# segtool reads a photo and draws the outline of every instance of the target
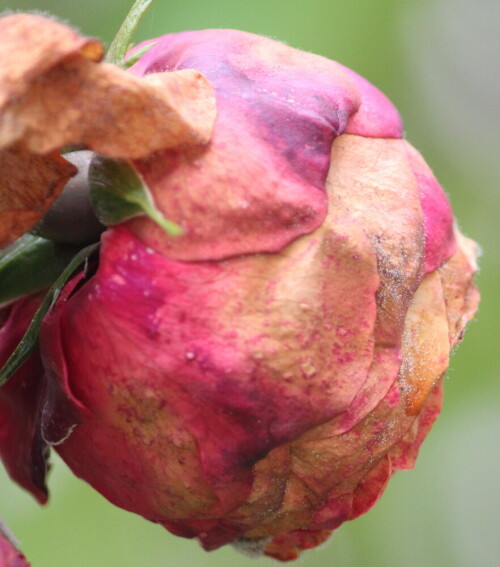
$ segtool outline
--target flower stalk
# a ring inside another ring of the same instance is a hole
[[[130,49],[132,39],[142,19],[155,0],[136,0],[131,9],[127,15],[109,48],[106,55],[106,61],[117,65],[121,65],[125,58],[126,53]]]

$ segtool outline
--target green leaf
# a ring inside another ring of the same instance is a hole
[[[127,161],[108,158],[97,154],[92,160],[89,171],[90,200],[96,214],[101,223],[107,226],[117,224],[135,216],[146,215],[163,228],[168,235],[175,236],[182,234],[182,228],[165,218],[155,205],[151,194],[145,183]]]
[[[0,387],[4,385],[7,381],[24,363],[34,351],[38,344],[40,327],[43,319],[55,303],[61,291],[65,284],[79,266],[87,262],[88,259],[98,248],[100,244],[96,243],[86,247],[76,254],[53,284],[33,318],[26,332],[18,345],[0,371]]]
[[[25,234],[9,246],[0,252],[0,306],[18,298],[47,288],[55,281],[78,250],[78,247],[64,244],[59,244],[41,237],[29,234]]]

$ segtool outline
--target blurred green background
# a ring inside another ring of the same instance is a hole
[[[497,533],[500,522],[500,427],[497,349],[499,337],[497,328],[500,255],[499,229],[500,193],[497,189],[500,179],[498,126],[500,122],[500,80],[498,76],[500,8],[498,0],[255,0],[251,1],[221,0],[158,0],[140,27],[137,40],[187,29],[236,28],[267,35],[297,47],[336,59],[369,79],[391,98],[405,119],[407,137],[424,155],[448,193],[463,232],[481,243],[484,254],[478,279],[483,298],[477,320],[471,323],[464,343],[452,358],[446,385],[446,399],[443,414],[422,449],[415,471],[397,473],[379,504],[364,517],[343,526],[325,547],[304,554],[299,565],[321,567],[492,567],[500,565],[500,545]],[[195,542],[173,537],[159,527],[113,507],[83,483],[72,477],[56,457],[50,480],[51,500],[44,510],[8,480],[0,470],[0,513],[17,535],[34,567],[138,567],[247,566],[256,563],[228,549],[205,554]],[[0,0],[0,9],[47,11],[78,27],[84,33],[110,41],[129,8],[130,0]],[[266,559],[259,561],[263,567],[276,564]]]

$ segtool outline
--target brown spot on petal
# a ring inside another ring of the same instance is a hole
[[[379,309],[376,333],[379,342],[391,345],[398,344],[408,304],[420,280],[423,268],[423,255],[425,246],[423,217],[417,183],[407,158],[405,141],[396,139],[373,139],[350,135],[345,135],[336,139],[332,149],[332,159],[329,179],[333,190],[360,223],[376,251],[381,282],[377,296]]]
[[[389,453],[391,463],[393,470],[408,470],[414,467],[418,454],[420,446],[429,432],[440,413],[443,399],[443,379],[438,379],[437,384],[431,392],[422,408],[420,413],[413,423],[411,427],[398,443],[392,447]]]
[[[391,461],[388,456],[384,456],[377,465],[374,466],[359,483],[353,493],[353,503],[349,519],[351,520],[363,514],[373,506],[381,496],[392,474]]]
[[[0,73],[0,159],[2,167],[2,184],[0,188],[0,247],[5,245],[30,228],[50,205],[74,171],[73,166],[65,166],[63,160],[54,153],[69,144],[83,145],[93,150],[113,157],[140,158],[160,149],[182,145],[204,144],[209,140],[215,116],[215,104],[211,86],[199,72],[190,70],[158,74],[153,77],[138,78],[111,64],[98,64],[104,50],[98,41],[80,36],[69,28],[49,19],[29,14],[18,14],[0,18],[0,51],[2,58]]]

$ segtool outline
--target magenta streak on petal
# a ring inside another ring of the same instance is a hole
[[[410,163],[419,186],[420,199],[424,218],[425,236],[425,273],[429,273],[442,266],[455,252],[456,244],[454,233],[454,221],[451,207],[444,191],[434,176],[431,170],[417,151],[407,143],[406,148]]]

